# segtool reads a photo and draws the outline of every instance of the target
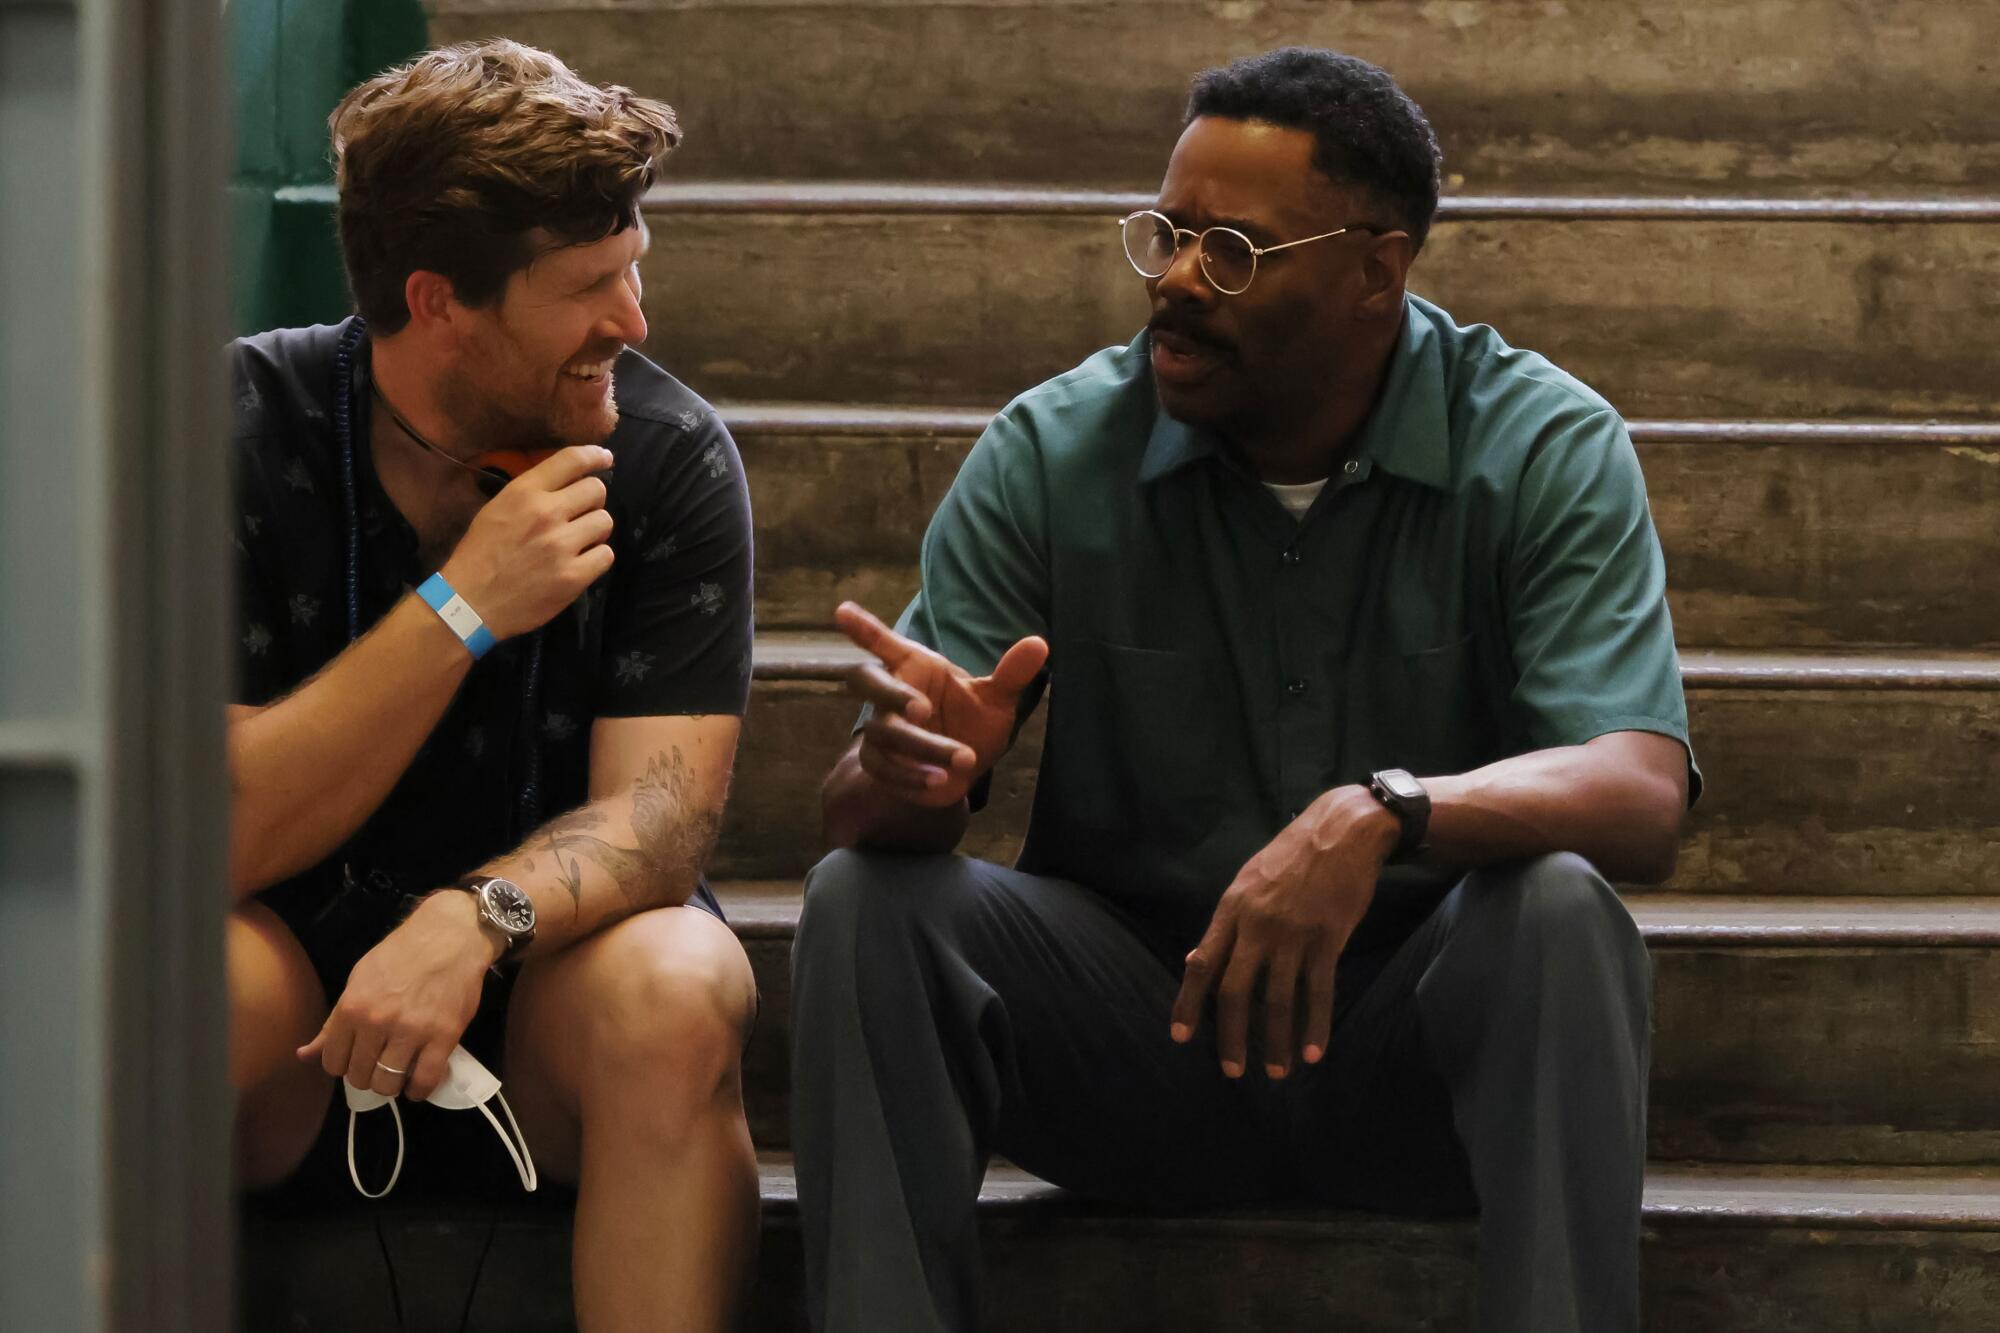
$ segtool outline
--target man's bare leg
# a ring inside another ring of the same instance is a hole
[[[227,968],[231,1007],[230,1071],[237,1098],[235,1129],[235,1168],[239,1187],[256,1188],[277,1183],[296,1170],[320,1128],[335,1083],[319,1069],[301,1064],[294,1052],[318,1030],[328,1009],[318,979],[296,938],[270,909],[253,902],[242,905],[228,918],[226,941]]]
[[[505,1088],[540,1168],[579,1185],[572,1268],[580,1333],[727,1330],[738,1320],[759,1234],[758,1172],[742,1104],[740,1057],[755,1010],[755,984],[746,956],[730,929],[699,908],[677,907],[641,913],[548,959],[527,963],[517,981],[508,1021]]]

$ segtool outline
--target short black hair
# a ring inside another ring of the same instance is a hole
[[[1314,134],[1313,165],[1334,183],[1366,191],[1421,248],[1438,208],[1442,156],[1435,134],[1423,112],[1386,71],[1362,59],[1321,48],[1289,46],[1201,72],[1193,81],[1185,122],[1204,116],[1259,121]]]

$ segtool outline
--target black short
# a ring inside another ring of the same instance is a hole
[[[382,875],[359,878],[336,871],[331,883],[303,877],[258,895],[299,941],[313,967],[329,1006],[339,997],[355,964],[406,917],[418,899],[390,886]],[[512,1166],[485,1119],[473,1112],[446,1112],[420,1103],[401,1107],[407,1135],[406,1163],[394,1197],[491,1197],[498,1187],[520,1188]],[[348,1112],[343,1097],[333,1095],[318,1139],[294,1178],[272,1192],[290,1201],[359,1197],[348,1180],[345,1151]],[[512,969],[488,971],[480,1005],[460,1044],[502,1079],[507,1007],[513,979]],[[357,1155],[365,1181],[373,1187],[386,1178],[393,1156],[393,1135],[368,1116],[357,1136]],[[699,882],[688,903],[726,919],[705,882]]]

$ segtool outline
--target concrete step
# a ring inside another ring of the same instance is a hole
[[[1190,76],[1208,66],[1294,40],[1336,46],[1387,66],[1424,107],[1441,135],[1449,178],[1481,190],[1622,189],[1645,191],[1983,190],[2000,185],[2000,118],[1990,94],[1991,13],[1980,4],[1911,0],[1889,8],[1826,0],[1651,5],[1642,0],[1610,0],[1553,11],[1535,5],[1289,0],[1240,5],[1195,0],[1142,4],[1110,0],[1002,0],[992,3],[861,0],[784,5],[748,0],[427,0],[435,41],[502,33],[558,51],[590,77],[617,81],[674,102],[688,134],[673,169],[687,176],[993,180],[1151,187],[1176,136]]]
[[[1740,648],[1906,646],[1952,649],[2000,646],[2000,604],[1988,576],[2000,549],[2000,421],[1974,424],[1632,421],[1667,559],[1676,627],[1684,642]],[[722,408],[746,460],[756,516],[760,625],[772,629],[810,629],[828,624],[832,608],[845,598],[893,612],[913,595],[921,535],[990,413],[978,410],[745,403]]]
[[[1993,417],[2000,404],[1980,343],[1964,334],[2000,317],[2000,201],[1887,207],[1851,201],[1789,209],[1765,199],[1636,201],[1570,199],[1456,200],[1412,273],[1412,286],[1466,322],[1492,322],[1510,342],[1545,354],[1634,417]],[[1145,290],[1119,250],[1115,220],[1152,196],[1090,193],[779,185],[764,187],[677,185],[655,191],[647,206],[658,236],[644,267],[653,355],[710,398],[916,403],[1001,402],[1111,344],[1125,344],[1146,319]]]
[[[1273,1333],[1335,1328],[1363,1333],[1424,1333],[1468,1327],[1474,1226],[1464,1218],[1430,1221],[1319,1211],[1184,1215],[1141,1213],[1081,1201],[1016,1170],[997,1165],[985,1178],[978,1207],[987,1270],[985,1329],[1156,1333],[1160,1330]],[[1858,1172],[1661,1165],[1649,1171],[1644,1206],[1644,1327],[1652,1333],[1731,1329],[1732,1333],[1984,1333],[2000,1321],[2000,1173],[1928,1169]],[[253,1215],[245,1229],[245,1328],[327,1333],[394,1327],[425,1333],[472,1327],[487,1333],[570,1333],[569,1205],[559,1194],[542,1204],[484,1211],[402,1205],[319,1216]],[[748,1325],[754,1333],[799,1333],[806,1328],[795,1182],[789,1157],[763,1158],[764,1236]],[[389,1299],[385,1259],[401,1281],[403,1318]]]
[[[1959,899],[1750,899],[1634,892],[1626,898],[1656,960],[1656,1030],[1649,1120],[1650,1150],[1655,1159],[1774,1163],[1941,1165],[2000,1163],[2000,1053],[2000,901]],[[762,1001],[759,1024],[746,1057],[746,1085],[754,1136],[764,1146],[788,1144],[789,954],[801,904],[800,884],[790,880],[722,883],[716,890],[758,972]]]
[[[1683,650],[1694,740],[1708,781],[1708,793],[1692,814],[1672,889],[1763,894],[2000,895],[2000,753],[2000,655],[1888,656]],[[780,633],[759,639],[752,701],[715,873],[723,878],[797,878],[818,859],[818,785],[850,735],[856,709],[842,682],[856,652],[837,636]],[[975,821],[964,846],[967,853],[1011,863],[1023,834],[1042,737],[1040,713],[997,769],[992,803]]]

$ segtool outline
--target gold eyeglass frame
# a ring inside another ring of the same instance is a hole
[[[1151,280],[1165,277],[1178,257],[1184,237],[1194,237],[1198,264],[1206,280],[1222,295],[1237,295],[1247,291],[1254,280],[1261,256],[1352,232],[1377,233],[1375,228],[1353,224],[1318,235],[1267,247],[1260,247],[1241,231],[1232,227],[1217,225],[1197,231],[1175,225],[1171,219],[1154,209],[1140,209],[1120,218],[1121,246],[1130,265],[1144,278]],[[1142,217],[1155,218],[1169,229],[1175,241],[1174,250],[1167,267],[1156,273],[1147,273],[1132,255],[1129,245],[1125,244],[1125,230],[1131,222]],[[1206,236],[1213,232],[1222,232],[1241,241],[1251,254],[1250,274],[1241,286],[1233,289],[1223,286],[1210,270],[1202,245]]]

